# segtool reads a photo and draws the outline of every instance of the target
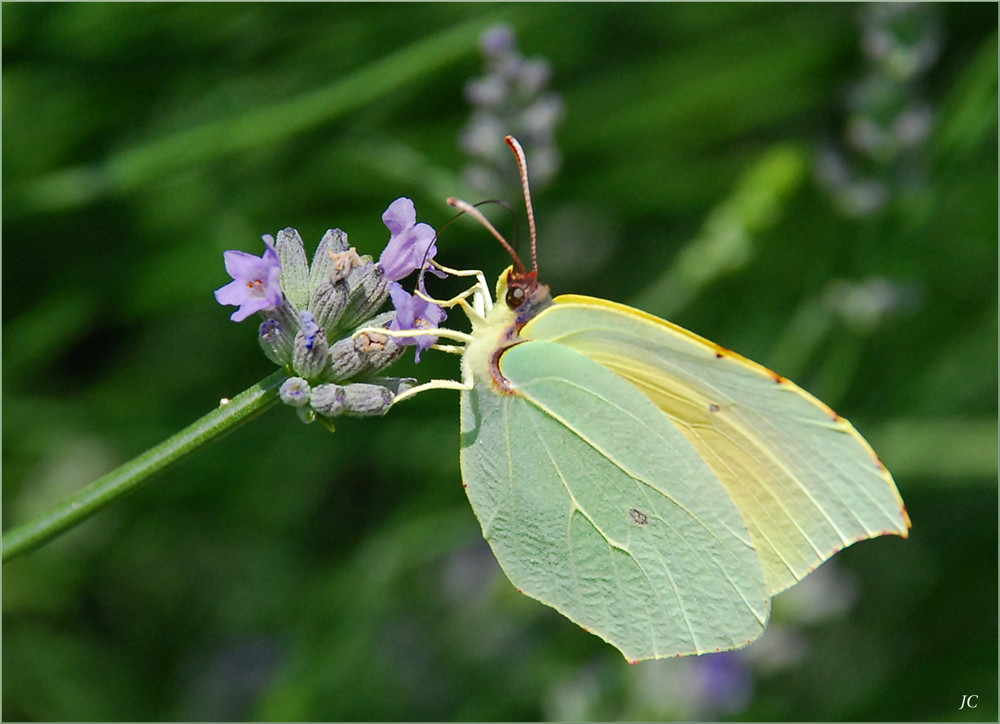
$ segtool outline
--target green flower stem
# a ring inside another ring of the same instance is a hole
[[[178,433],[107,474],[36,517],[4,533],[2,537],[2,559],[3,563],[39,547],[88,518],[118,498],[133,490],[160,470],[259,414],[277,401],[279,387],[288,376],[283,370],[279,370],[220,406]]]

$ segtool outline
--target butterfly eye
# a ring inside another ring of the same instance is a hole
[[[508,289],[505,299],[508,308],[512,309],[516,309],[522,305],[525,300],[525,290],[517,285]]]

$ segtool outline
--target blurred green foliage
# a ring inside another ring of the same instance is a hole
[[[865,213],[845,214],[831,185],[817,182],[821,148],[840,148],[852,114],[848,89],[870,70],[861,47],[864,5],[815,4],[87,4],[3,4],[3,523],[6,530],[168,435],[272,371],[248,325],[234,326],[210,293],[226,282],[221,253],[231,247],[260,254],[259,236],[292,225],[313,245],[328,227],[342,227],[362,252],[378,254],[388,237],[379,215],[399,195],[414,198],[420,219],[440,228],[450,216],[444,196],[464,195],[456,136],[469,117],[462,84],[482,71],[477,37],[494,22],[510,22],[526,55],[547,57],[567,111],[557,135],[564,169],[536,200],[542,273],[555,290],[635,302],[796,379],[855,423],[894,472],[914,523],[910,540],[882,539],[850,548],[801,585],[777,598],[770,632],[735,659],[749,678],[749,695],[727,710],[691,694],[711,657],[628,666],[613,649],[509,587],[486,548],[459,484],[457,398],[446,391],[417,397],[381,419],[343,420],[334,435],[279,408],[191,457],[74,531],[3,569],[3,713],[5,720],[422,719],[584,719],[997,720],[997,5],[920,5],[938,46],[931,65],[901,91],[923,98],[931,112],[930,134],[900,160],[869,158],[863,172],[889,189],[885,202]],[[486,233],[462,219],[438,240],[442,262],[497,274],[507,261]],[[423,380],[457,375],[456,359],[427,352],[421,365],[398,365]],[[841,612],[817,617],[829,579],[851,594]],[[979,694],[978,709],[957,711],[964,694]]]

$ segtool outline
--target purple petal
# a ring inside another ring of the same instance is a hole
[[[406,198],[400,198],[395,201],[383,215],[383,221],[391,232],[391,237],[380,258],[380,263],[387,279],[396,281],[423,267],[437,252],[435,244],[436,231],[426,223],[415,223],[415,211],[412,201]]]
[[[215,297],[220,304],[239,306],[238,310],[230,316],[233,321],[242,321],[255,312],[277,308],[283,303],[280,262],[272,243],[265,237],[266,250],[263,256],[259,258],[244,252],[234,250],[224,251],[224,259],[227,272],[234,280],[215,291]]]
[[[403,234],[392,237],[380,256],[379,262],[383,269],[385,278],[394,281],[401,279],[414,270],[411,263],[411,255],[407,238]]]
[[[242,304],[243,295],[245,295],[244,284],[240,281],[235,280],[218,289],[214,293],[217,302],[223,305],[237,305]]]
[[[445,311],[439,306],[407,292],[398,283],[394,282],[390,286],[390,296],[396,311],[396,315],[388,328],[395,331],[438,327],[447,316]],[[415,359],[419,363],[420,353],[436,343],[438,337],[431,335],[417,335],[413,337],[397,338],[398,343],[405,346],[417,345]]]
[[[436,245],[436,231],[429,225],[425,223],[419,223],[414,226],[410,232],[412,236],[411,255],[411,259],[413,270],[420,269],[426,263],[435,256],[437,252]]]
[[[414,297],[403,289],[402,285],[394,281],[390,285],[390,298],[397,312],[396,317],[391,324],[398,324],[401,315],[409,315],[409,318],[412,322],[412,304]],[[409,328],[397,326],[393,329]]]
[[[246,278],[256,274],[263,259],[245,252],[234,250],[230,250],[223,253],[226,271],[234,279]]]
[[[393,236],[399,234],[416,223],[416,214],[413,202],[409,198],[401,197],[392,202],[383,214],[382,218],[383,222],[389,229]]]

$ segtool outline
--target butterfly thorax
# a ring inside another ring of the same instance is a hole
[[[497,302],[486,316],[485,321],[472,330],[473,341],[468,344],[463,355],[463,368],[470,371],[476,381],[485,381],[501,392],[508,393],[514,391],[499,370],[499,358],[505,350],[523,341],[519,335],[521,328],[553,302],[547,285],[538,282],[537,272],[516,272],[509,266],[499,277],[496,289]]]

